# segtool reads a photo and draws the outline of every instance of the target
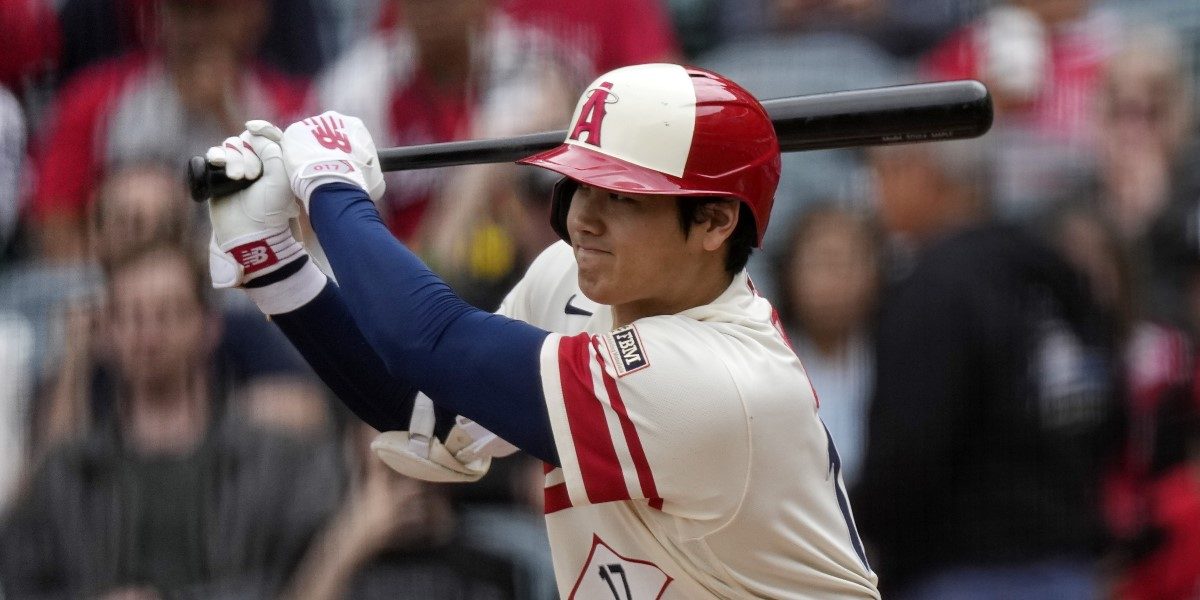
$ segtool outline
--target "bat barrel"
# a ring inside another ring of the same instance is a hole
[[[915,84],[776,99],[762,102],[775,127],[781,150],[785,152],[960,139],[980,136],[991,127],[993,116],[991,99],[985,86],[977,81],[962,81]],[[487,163],[510,162],[556,146],[566,138],[566,130],[559,130],[498,139],[449,142],[383,149],[378,152],[382,171],[394,171]],[[229,194],[249,186],[253,181],[227,179],[222,168],[209,165],[203,157],[193,157],[188,164],[188,185],[193,200],[200,201]]]
[[[991,98],[985,86],[977,81],[963,80],[947,82],[905,85],[804,96],[802,103],[788,99],[770,100],[762,102],[774,124],[782,151],[786,152],[971,138],[983,135],[991,126],[993,118]]]

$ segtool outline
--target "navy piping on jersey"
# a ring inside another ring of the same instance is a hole
[[[305,355],[323,377],[330,374],[343,390],[349,387],[344,380],[358,369],[382,366],[392,383],[378,381],[383,375],[371,375],[347,403],[357,413],[382,416],[383,422],[405,412],[403,402],[411,406],[411,389],[421,389],[443,410],[469,417],[533,456],[555,465],[559,464],[540,379],[540,350],[548,332],[526,323],[476,309],[457,297],[451,289],[388,231],[372,201],[362,189],[344,182],[320,185],[310,200],[310,219],[339,283],[329,284],[314,301],[287,316],[276,317],[284,331],[304,353],[306,346],[324,345],[324,350],[309,350]],[[305,335],[321,338],[306,342]],[[376,359],[366,355],[368,347]]]

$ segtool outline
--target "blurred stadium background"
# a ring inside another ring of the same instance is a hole
[[[541,518],[541,465],[523,456],[505,461],[478,484],[450,487],[410,481],[388,471],[365,449],[373,433],[343,408],[241,293],[211,291],[206,278],[207,217],[183,195],[183,162],[258,117],[282,124],[330,108],[364,118],[381,147],[562,129],[580,89],[600,73],[629,63],[684,62],[715,69],[763,98],[957,78],[984,80],[997,105],[995,129],[977,142],[788,154],[768,237],[749,267],[757,285],[776,305],[821,399],[821,414],[838,444],[857,516],[885,597],[1200,599],[1200,159],[1197,124],[1200,71],[1200,2],[1193,0],[0,0],[0,440],[0,598],[553,598],[555,593]],[[391,228],[472,303],[493,309],[539,251],[556,240],[546,220],[552,178],[514,165],[481,165],[391,175],[380,207]]]

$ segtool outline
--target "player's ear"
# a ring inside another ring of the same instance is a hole
[[[701,207],[697,214],[696,225],[702,237],[702,245],[704,249],[711,252],[719,249],[732,235],[737,226],[739,214],[739,202],[728,198],[708,203]]]

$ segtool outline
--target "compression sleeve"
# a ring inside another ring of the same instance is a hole
[[[381,359],[370,346],[353,320],[335,283],[328,281],[323,289],[312,301],[290,312],[273,315],[272,320],[331,390],[358,418],[380,431],[408,430],[417,389],[410,384],[391,375]],[[435,407],[436,418],[434,433],[443,440],[454,424],[454,413]],[[322,327],[311,327],[312,323],[322,323]]]
[[[471,419],[541,460],[557,465],[558,460],[540,379],[539,353],[548,332],[528,324],[474,308],[455,295],[451,289],[388,231],[373,203],[362,189],[344,182],[320,185],[310,200],[310,219],[336,275],[349,315],[393,376],[422,390],[440,407]]]

